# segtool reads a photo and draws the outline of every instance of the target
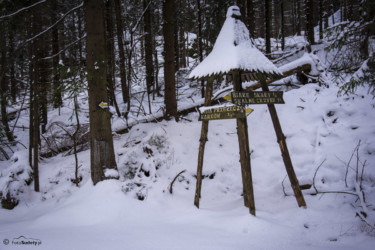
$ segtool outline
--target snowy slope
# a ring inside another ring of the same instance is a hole
[[[282,181],[286,175],[266,105],[257,105],[248,119],[254,188],[257,217],[252,217],[243,205],[238,147],[235,120],[211,121],[203,171],[204,177],[200,210],[193,206],[198,145],[201,124],[195,112],[186,117],[193,122],[183,121],[177,123],[172,121],[137,125],[127,134],[115,136],[116,157],[121,177],[119,181],[104,181],[93,187],[89,172],[89,151],[79,153],[80,168],[79,172],[84,177],[78,189],[70,180],[74,173],[74,158],[58,156],[41,162],[41,193],[34,193],[31,186],[24,194],[25,199],[12,211],[0,209],[0,236],[10,241],[9,245],[1,244],[0,249],[13,249],[12,240],[22,235],[28,238],[39,239],[42,243],[36,249],[372,249],[375,242],[374,232],[369,230],[354,213],[359,204],[354,196],[340,194],[308,195],[314,192],[313,188],[304,191],[307,208],[298,208],[287,178],[284,182],[285,191],[288,196],[284,195]],[[355,171],[349,169],[347,189],[344,182],[346,164],[359,140],[361,144],[359,150],[360,160],[367,163],[364,173],[363,184],[368,204],[375,204],[374,190],[375,172],[375,114],[374,110],[375,100],[365,94],[367,90],[360,90],[359,94],[337,97],[338,88],[333,84],[328,88],[311,84],[285,93],[285,104],[276,106],[294,166],[301,184],[311,184],[317,167],[325,160],[315,177],[316,187],[321,191],[336,191],[353,190]],[[173,184],[173,194],[169,194],[169,186],[174,177],[183,169],[187,169]],[[374,224],[374,207],[370,205],[368,217]],[[356,161],[352,161],[352,166],[355,170]]]

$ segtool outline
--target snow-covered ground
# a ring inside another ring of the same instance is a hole
[[[206,146],[201,203],[200,210],[193,205],[200,125],[197,113],[191,113],[186,118],[192,121],[150,123],[136,125],[125,135],[115,135],[115,147],[120,179],[103,181],[94,187],[90,179],[89,166],[89,150],[79,153],[80,175],[84,178],[77,189],[70,179],[74,177],[74,157],[61,155],[42,161],[40,168],[41,193],[32,192],[32,185],[26,188],[19,205],[12,210],[0,209],[0,221],[1,249],[28,248],[32,246],[17,246],[11,243],[21,236],[41,240],[36,249],[373,249],[375,241],[374,234],[356,215],[360,204],[355,196],[336,193],[311,195],[315,189],[303,190],[308,208],[298,208],[287,177],[284,182],[285,197],[282,184],[286,173],[266,105],[253,105],[254,111],[248,118],[252,166],[257,217],[252,216],[243,205],[238,147],[235,120],[210,121],[209,140]],[[356,154],[352,160],[347,179],[348,188],[345,184],[346,165],[360,139],[359,156],[360,162],[366,161],[362,183],[366,196],[369,221],[374,222],[375,144],[375,101],[363,88],[351,96],[337,96],[338,88],[334,83],[328,88],[310,84],[283,94],[286,104],[276,106],[287,141],[294,167],[301,184],[311,184],[318,166],[324,161],[315,178],[315,185],[319,191],[353,191],[355,183]],[[26,164],[27,154],[21,151],[16,154],[18,162],[1,162],[2,169],[8,164]],[[169,192],[170,183],[179,172],[186,169],[173,184],[173,194]],[[358,173],[361,175],[362,163]],[[10,243],[5,246],[6,238]]]
[[[40,193],[33,192],[33,182],[29,186],[24,183],[31,171],[28,165],[28,151],[18,144],[16,150],[9,161],[0,161],[0,189],[5,195],[8,190],[19,199],[19,204],[12,210],[0,209],[0,249],[163,249],[215,249],[286,249],[290,250],[311,249],[374,249],[375,239],[375,230],[364,222],[375,225],[375,100],[366,88],[359,88],[354,95],[338,95],[339,90],[338,82],[327,73],[321,75],[326,86],[311,83],[284,93],[285,104],[275,106],[284,132],[295,171],[301,185],[313,185],[303,193],[308,207],[299,209],[288,180],[268,110],[266,105],[253,105],[254,112],[247,116],[256,211],[256,216],[252,216],[243,204],[241,175],[238,143],[235,120],[216,120],[210,122],[203,169],[202,195],[199,210],[193,204],[195,190],[198,149],[201,127],[197,112],[191,113],[179,121],[163,121],[156,123],[141,123],[162,115],[162,97],[151,102],[152,115],[147,115],[147,101],[142,86],[133,88],[133,104],[128,122],[113,115],[112,130],[117,131],[128,126],[132,128],[125,134],[114,134],[114,141],[119,180],[106,180],[93,186],[90,174],[90,154],[88,149],[78,154],[79,175],[82,179],[78,188],[74,183],[75,157],[65,152],[53,157],[41,159],[39,168],[40,176]],[[196,82],[186,83],[179,78],[179,109],[203,103]],[[63,108],[49,112],[49,124],[57,123],[69,130],[75,122],[70,103],[66,100]],[[296,55],[292,59],[296,63],[313,61],[319,66],[312,71],[324,70],[326,55],[322,45],[316,45],[317,55]],[[28,145],[28,131],[21,128],[28,125],[28,110],[23,110],[15,132],[19,141]],[[87,96],[84,92],[79,96],[81,125],[88,123]],[[301,48],[305,43],[303,37],[287,38],[287,47]],[[58,142],[63,142],[62,131],[56,128],[48,136],[54,133]],[[225,88],[225,83],[215,85],[218,92]],[[295,77],[288,77],[289,82],[295,83]],[[120,109],[124,110],[126,106],[120,102]],[[262,40],[258,39],[255,43],[261,46]],[[322,62],[317,64],[318,55]]]

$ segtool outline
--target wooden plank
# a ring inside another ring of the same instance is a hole
[[[235,106],[230,106],[218,107],[210,109],[205,110],[204,112],[200,113],[199,120],[216,120],[227,119],[244,118],[253,111],[252,109],[241,106],[233,105]]]
[[[224,99],[228,100],[232,103],[236,105],[261,104],[283,104],[285,103],[283,99],[283,92],[281,91],[245,91],[237,92],[239,91],[235,91],[230,93],[230,95],[228,95],[224,96]]]
[[[282,155],[282,156],[287,173],[299,207],[306,207],[306,203],[303,195],[300,188],[299,183],[294,170],[291,160],[290,156],[285,139],[277,114],[274,104],[267,104],[270,113],[277,139]],[[260,77],[260,81],[263,91],[269,91],[265,78]]]
[[[198,162],[197,171],[196,191],[195,192],[194,204],[198,209],[201,195],[202,177],[203,166],[204,154],[205,146],[208,139],[207,139],[209,120],[203,120],[202,123],[201,134],[199,142]],[[213,77],[210,77],[207,82],[206,90],[205,95],[205,101],[204,106],[210,106],[211,104],[212,95],[213,89]]]
[[[252,179],[250,158],[250,154],[248,134],[247,119],[245,118],[238,118],[237,121],[237,132],[239,144],[240,156],[241,169],[243,186],[243,190],[244,202],[245,206],[249,207],[249,212],[255,216],[255,204],[253,188]],[[240,72],[237,70],[233,72],[233,83],[235,91],[241,91],[242,87],[240,75]]]

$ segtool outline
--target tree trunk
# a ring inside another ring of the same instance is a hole
[[[59,56],[55,56],[52,60],[53,74],[53,104],[54,108],[57,108],[62,107],[63,102],[62,99],[62,88],[60,79],[59,64]],[[59,52],[59,33],[58,28],[57,26],[52,29],[52,54],[55,55]],[[51,23],[55,23],[56,21],[57,4],[57,0],[53,0],[51,4],[52,4],[51,19]]]
[[[196,0],[197,18],[197,34],[198,52],[198,57],[200,62],[204,61],[203,60],[203,52],[202,33],[202,24],[201,13],[201,9],[200,0]],[[204,82],[205,81],[201,80],[201,97],[203,98],[205,94],[204,86]]]
[[[323,38],[323,14],[324,10],[323,5],[323,0],[319,0],[319,39],[322,40]]]
[[[254,9],[254,5],[253,0],[247,0],[246,3],[247,17],[246,22],[247,20],[247,25],[249,29],[250,34],[252,38],[255,38],[255,26]]]
[[[177,111],[176,88],[175,73],[175,62],[174,58],[175,54],[174,43],[174,0],[164,0],[163,5],[163,17],[164,21],[163,25],[164,47],[164,68],[165,90],[164,101],[166,108],[166,115],[167,117],[171,116],[178,120]]]
[[[126,77],[125,60],[125,56],[123,40],[123,30],[121,11],[121,7],[120,0],[114,0],[115,5],[116,25],[118,47],[119,51],[119,64],[121,83],[123,102],[127,104],[129,97],[129,89],[126,82]]]
[[[254,14],[255,25],[254,34],[254,38],[265,37],[265,31],[264,33],[265,27],[265,22],[264,24],[265,16],[264,9],[265,3],[264,5],[264,0],[254,0]]]
[[[5,27],[1,25],[0,30],[1,33],[0,38],[0,46],[1,58],[0,85],[0,95],[1,115],[1,119],[7,139],[11,142],[14,141],[13,133],[11,131],[9,127],[8,120],[7,109],[8,103],[7,98],[9,86],[8,85],[6,74],[8,73],[7,61],[6,44],[6,40],[5,42],[6,36]]]
[[[265,31],[266,49],[266,56],[269,57],[270,57],[271,51],[271,18],[272,18],[271,14],[270,1],[272,0],[265,0],[265,4],[264,6],[265,12],[264,10],[265,29],[266,27]]]
[[[281,40],[282,38],[281,47],[283,51],[285,48],[285,38],[286,34],[285,29],[285,17],[284,6],[284,2],[285,1],[281,0],[280,4],[281,20]]]
[[[309,44],[313,45],[315,44],[314,27],[314,5],[313,0],[307,0],[306,7],[306,30],[307,40],[311,43]]]
[[[115,94],[115,81],[114,56],[115,58],[114,51],[114,39],[112,11],[112,0],[106,1],[105,16],[106,30],[105,35],[106,33],[106,40],[105,38],[107,53],[106,51],[107,71],[107,77],[109,97],[109,103],[113,106],[114,106],[118,117],[122,116],[121,115],[117,102]]]
[[[89,105],[90,127],[90,145],[91,175],[94,185],[98,182],[114,176],[106,176],[106,170],[117,168],[115,160],[110,119],[111,114],[108,109],[99,108],[99,105],[102,101],[108,103],[106,73],[106,51],[104,23],[104,2],[101,0],[84,0],[85,10],[85,15],[87,38],[86,36],[87,74],[88,85]]]
[[[298,35],[301,35],[304,28],[304,18],[305,14],[304,5],[304,0],[296,0],[298,1],[297,4],[298,21],[297,25]]]
[[[152,38],[153,34],[152,29],[152,24],[151,19],[152,21],[151,11],[150,0],[143,0],[143,5],[146,10],[144,16],[144,28],[145,36],[144,34],[145,50],[145,56],[146,76],[146,80],[147,92],[149,103],[149,113],[151,113],[151,106],[150,101],[151,87],[152,89],[154,79],[153,78],[153,70],[154,72],[153,63],[153,49]]]
[[[33,168],[34,188],[35,192],[39,192],[39,156],[40,125],[40,111],[39,113],[40,105],[40,86],[42,74],[43,73],[39,70],[43,67],[40,60],[43,56],[42,45],[41,39],[36,39],[31,43],[32,49],[32,59],[31,63],[32,65],[33,85],[33,89],[31,98],[32,104],[32,118],[32,127],[29,128],[33,130],[32,135],[32,140],[33,156],[32,160],[33,164]],[[33,35],[38,34],[41,30],[42,21],[40,13],[33,9],[32,23]]]

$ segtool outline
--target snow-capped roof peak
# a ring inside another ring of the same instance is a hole
[[[244,23],[240,19],[241,15],[239,7],[235,6],[231,6],[228,10],[226,19],[214,45],[213,49],[209,55],[190,73],[189,78],[197,79],[219,74],[224,74],[236,69],[242,70],[248,72],[252,72],[275,75],[280,75],[282,74],[273,63],[260,52],[255,46],[251,38],[248,30]]]
[[[226,16],[227,18],[230,17],[228,18],[233,17],[241,17],[241,15],[240,8],[237,6],[232,6],[230,8],[229,6]]]

